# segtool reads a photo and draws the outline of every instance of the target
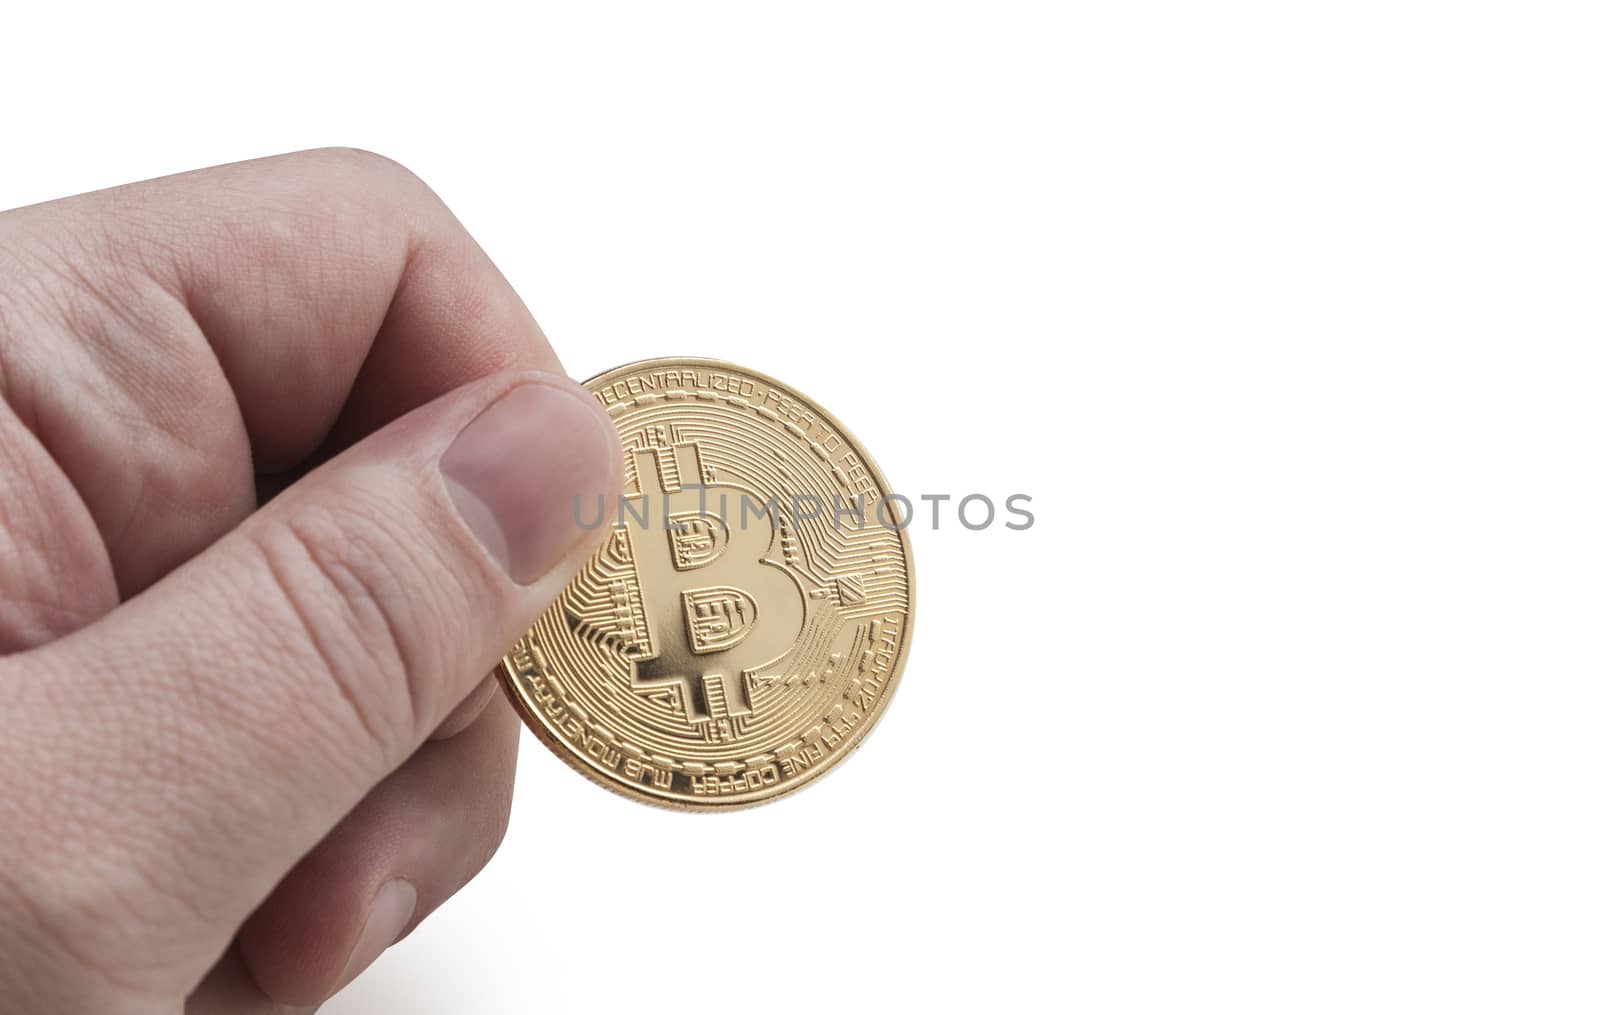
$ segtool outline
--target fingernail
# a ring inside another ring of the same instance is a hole
[[[508,391],[470,422],[442,457],[439,466],[456,509],[481,544],[517,584],[530,584],[582,542],[590,532],[579,525],[575,504],[581,502],[587,515],[595,511],[596,499],[613,490],[615,436],[608,422],[595,411],[586,392],[534,381]]]
[[[348,959],[338,985],[340,989],[374,962],[382,953],[396,941],[409,922],[414,911],[417,899],[415,887],[404,878],[395,878],[384,883],[375,894],[366,923]]]

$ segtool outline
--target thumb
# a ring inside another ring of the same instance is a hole
[[[139,953],[146,969],[180,970],[192,986],[255,904],[374,784],[399,765],[482,679],[510,643],[555,597],[605,533],[578,526],[573,501],[614,494],[620,475],[614,427],[594,397],[564,377],[504,373],[470,384],[403,417],[299,481],[208,550],[88,628],[32,652],[0,659],[0,688],[7,690],[0,741],[31,770],[6,803],[27,821],[0,821],[0,856],[20,858],[19,882],[51,886],[43,919],[84,929],[91,953],[100,951],[92,934],[127,934],[131,905],[146,929]],[[83,877],[85,855],[96,877]]]

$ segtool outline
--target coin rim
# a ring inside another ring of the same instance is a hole
[[[874,732],[897,691],[911,646],[916,602],[915,572],[908,526],[898,530],[907,566],[907,599],[906,618],[896,658],[884,691],[861,733],[848,747],[794,779],[743,796],[696,799],[661,794],[628,784],[597,768],[593,763],[561,740],[542,716],[527,703],[516,687],[516,676],[505,654],[494,668],[502,688],[525,725],[556,756],[587,779],[623,797],[668,810],[695,812],[715,812],[745,809],[765,804],[813,785],[847,760]],[[846,439],[860,457],[887,496],[894,492],[883,472],[859,438],[811,396],[764,373],[731,362],[705,357],[656,357],[625,363],[597,374],[582,382],[585,388],[647,367],[678,366],[719,368],[750,376],[801,400]]]

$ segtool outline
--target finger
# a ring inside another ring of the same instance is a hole
[[[98,618],[118,603],[117,590],[110,563],[93,521],[73,488],[38,441],[4,405],[0,407],[0,522],[0,655],[43,644]]]
[[[560,372],[560,364],[528,311],[500,273],[432,191],[399,165],[366,152],[323,150],[217,167],[0,214],[0,336],[8,347],[0,388],[82,496],[103,535],[124,596],[138,591],[232,527],[256,505],[251,472],[292,469],[329,440],[337,448],[463,383],[509,368]]]
[[[499,702],[456,738],[424,744],[415,755],[382,783],[289,874],[241,930],[240,945],[256,982],[267,996],[281,1003],[307,1005],[325,999],[352,979],[483,868],[502,840],[510,808],[520,722],[509,706]]]
[[[94,625],[33,651],[0,659],[0,684],[8,697],[0,737],[31,770],[23,796],[2,802],[19,819],[0,823],[0,853],[16,858],[23,883],[53,884],[87,851],[104,864],[107,878],[43,901],[46,921],[74,922],[94,954],[141,954],[143,977],[181,969],[185,994],[205,970],[193,958],[225,940],[260,899],[370,788],[407,758],[496,663],[505,646],[551,601],[603,533],[582,531],[574,522],[573,497],[614,496],[620,477],[615,430],[593,397],[563,377],[497,374],[426,405],[363,441],[277,498],[200,556]],[[95,937],[153,928],[160,933],[95,949]],[[137,900],[137,912],[106,918],[124,899]]]

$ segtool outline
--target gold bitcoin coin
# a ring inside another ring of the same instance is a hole
[[[575,505],[577,524],[610,527],[605,544],[502,660],[499,676],[526,723],[557,755],[601,785],[642,801],[683,808],[729,808],[763,802],[807,784],[842,760],[875,724],[895,688],[906,659],[913,612],[913,571],[903,511],[866,450],[831,415],[791,388],[754,371],[711,360],[673,358],[630,363],[585,382],[617,426],[626,461],[620,500]]]

